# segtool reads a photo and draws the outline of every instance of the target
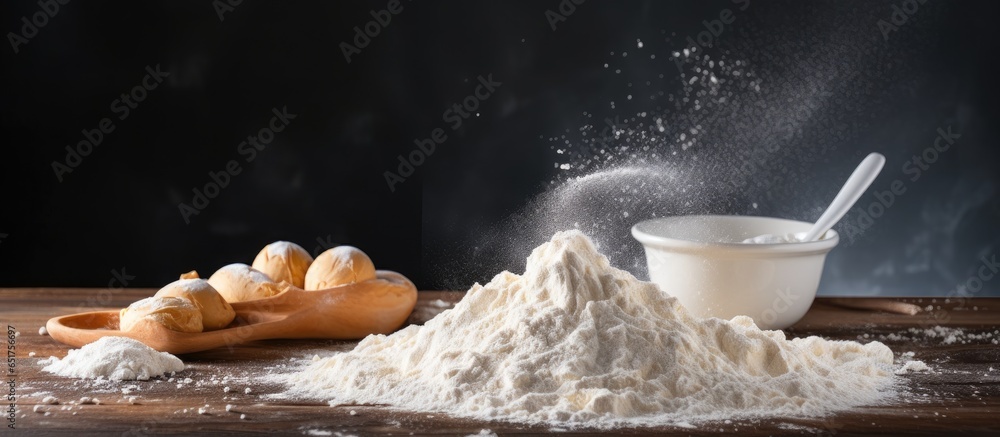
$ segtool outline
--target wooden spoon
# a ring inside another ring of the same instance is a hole
[[[224,346],[230,347],[247,342],[266,339],[293,339],[312,338],[335,339],[359,339],[371,334],[388,334],[399,328],[413,310],[417,299],[417,290],[413,283],[399,273],[379,270],[375,279],[323,290],[307,291],[283,282],[285,290],[272,297],[251,301],[232,303],[237,318],[224,329],[196,333],[187,333],[171,330],[155,322],[142,323],[130,332],[119,331],[119,311],[102,311],[82,313],[52,318],[45,324],[50,337],[70,346],[81,347],[105,336],[121,336],[136,339],[159,351],[180,354],[202,351]]]

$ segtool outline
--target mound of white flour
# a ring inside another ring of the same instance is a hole
[[[79,349],[70,350],[64,359],[53,357],[39,362],[47,366],[41,370],[61,376],[85,379],[144,380],[163,375],[168,372],[176,372],[184,369],[184,363],[172,354],[156,351],[143,343],[127,337],[106,336]]]
[[[887,396],[893,381],[893,354],[884,344],[826,340],[816,337],[787,340],[781,331],[760,331],[747,316],[730,320],[694,318],[656,286],[612,267],[582,232],[561,232],[531,253],[523,276],[504,271],[484,286],[474,285],[460,303],[421,326],[410,326],[394,334],[367,337],[354,350],[324,359],[289,377],[290,394],[324,399],[336,403],[374,403],[421,411],[438,411],[460,416],[530,422],[568,422],[582,425],[649,424],[755,416],[789,416],[818,415],[841,409],[878,402]]]

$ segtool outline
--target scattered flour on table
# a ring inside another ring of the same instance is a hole
[[[324,399],[335,403],[388,404],[403,409],[446,412],[459,417],[598,426],[683,423],[739,417],[810,416],[883,401],[894,393],[893,353],[879,342],[831,341],[816,337],[787,340],[781,331],[760,331],[748,317],[739,316],[729,320],[696,318],[653,284],[640,281],[627,272],[613,268],[580,231],[560,232],[530,253],[524,275],[502,272],[486,285],[475,284],[458,304],[421,326],[410,326],[393,334],[368,336],[353,350],[316,361],[302,371],[286,376],[290,395]]]
[[[912,327],[898,333],[880,334],[877,338],[884,341],[907,341],[905,342],[939,340],[942,345],[972,344],[978,344],[985,343],[1000,344],[1000,331],[996,330],[993,331],[975,332],[958,327],[934,326],[924,329]]]
[[[172,372],[184,370],[183,362],[171,354],[157,351],[136,340],[124,337],[108,336],[77,349],[70,350],[64,359],[53,357],[38,362],[46,366],[41,370],[61,376],[85,379],[131,380],[146,380]]]
[[[322,436],[345,437],[358,437],[354,434],[347,433],[343,432],[319,429],[307,429],[303,431],[303,435],[314,436]]]
[[[898,369],[895,373],[901,375],[909,373],[921,372],[930,371],[929,367],[922,361],[907,361],[903,366]]]
[[[440,308],[448,308],[452,306],[452,304],[443,300],[439,299],[435,300],[431,301],[430,300],[429,305]]]

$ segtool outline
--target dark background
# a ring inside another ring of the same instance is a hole
[[[661,62],[724,9],[740,7],[732,2],[585,2],[552,29],[544,13],[560,9],[557,1],[489,2],[402,2],[403,10],[348,64],[339,47],[388,2],[244,2],[220,17],[211,2],[69,2],[24,45],[3,48],[3,211],[0,215],[0,286],[107,286],[114,269],[135,277],[127,285],[157,287],[194,268],[206,275],[229,262],[250,263],[260,248],[273,240],[291,240],[314,252],[341,243],[365,249],[379,268],[398,270],[424,288],[464,288],[515,264],[527,251],[482,261],[469,254],[482,235],[495,234],[505,220],[562,177],[551,138],[578,131],[589,111],[597,120],[635,112],[660,103],[622,100],[624,83],[666,74],[657,87],[677,87],[676,70],[664,62],[632,63],[618,76],[605,66],[612,52],[657,53]],[[845,240],[829,257],[821,294],[945,295],[967,281],[1000,245],[997,155],[996,21],[1000,15],[996,1],[926,2],[885,42],[876,22],[889,19],[897,2],[780,2],[755,0],[716,41],[717,48],[752,61],[777,86],[793,82],[797,64],[816,72],[857,70],[861,76],[842,79],[849,89],[833,88],[822,117],[836,117],[837,142],[820,152],[817,139],[830,137],[830,123],[804,122],[793,147],[782,148],[771,160],[797,169],[797,180],[771,183],[766,165],[745,193],[726,194],[731,200],[682,211],[816,218],[863,155],[878,150],[890,160],[874,188],[882,191],[903,177],[902,164],[932,144],[938,128],[952,127],[962,138],[929,169],[860,237]],[[491,75],[503,85],[404,182],[391,193],[382,175],[435,128],[448,126],[441,113],[474,91],[479,76]],[[51,166],[103,118],[112,117],[117,128],[60,183]],[[188,224],[178,208],[234,158],[244,169]],[[244,161],[237,144],[267,125],[273,108],[285,107],[297,117],[250,163]],[[142,82],[146,67],[158,66],[171,75],[122,121],[110,108],[112,101]],[[20,34],[24,18],[42,10],[36,1],[3,2],[0,29]],[[709,144],[676,158],[738,163],[743,157]],[[858,57],[828,56],[828,64],[807,65],[811,55],[854,50]],[[984,280],[979,296],[1000,295],[1000,281]],[[868,195],[847,219],[854,220],[875,198]],[[705,171],[708,190],[725,179]],[[636,50],[636,39],[646,41],[646,52]]]

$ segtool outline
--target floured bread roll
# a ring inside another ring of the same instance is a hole
[[[278,284],[265,274],[245,264],[236,263],[222,267],[208,279],[208,283],[213,287],[229,302],[240,302],[270,297],[282,291]]]
[[[200,310],[202,317],[203,330],[214,330],[226,327],[235,317],[235,312],[232,307],[223,297],[206,279],[180,279],[164,286],[153,296],[158,297],[178,297],[186,299],[193,303]]]
[[[305,275],[313,259],[307,251],[297,244],[285,241],[277,241],[266,246],[259,252],[252,264],[253,268],[267,275],[275,282],[285,281],[303,289]]]
[[[359,282],[376,278],[375,266],[369,257],[361,250],[351,246],[339,246],[328,250],[319,255],[310,266],[305,277],[305,290],[319,290],[352,283]]]
[[[177,297],[158,297],[154,296],[134,302],[128,307],[120,311],[119,329],[123,331],[131,331],[148,322],[155,322],[169,329],[181,332],[195,333],[202,332],[203,328],[201,311],[191,302],[186,299]]]

